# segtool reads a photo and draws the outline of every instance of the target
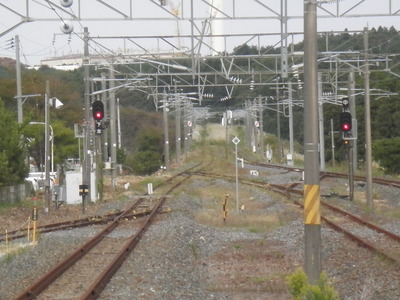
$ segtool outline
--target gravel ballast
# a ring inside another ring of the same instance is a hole
[[[244,193],[251,192],[251,199],[242,214],[252,219],[262,216],[278,215],[282,218],[281,225],[264,231],[252,230],[251,226],[237,227],[228,222],[235,218],[235,211],[229,211],[227,226],[217,226],[199,221],[198,214],[206,209],[215,215],[220,216],[209,203],[220,199],[205,199],[184,191],[206,188],[221,187],[221,196],[227,190],[234,190],[234,183],[218,180],[208,180],[196,177],[189,182],[182,191],[169,197],[166,203],[169,210],[159,216],[143,237],[137,248],[111,280],[99,299],[275,299],[292,299],[286,284],[286,276],[293,273],[304,264],[304,228],[301,210],[282,198],[253,188],[240,186]],[[342,299],[400,299],[400,288],[398,284],[400,277],[399,267],[389,263],[344,238],[342,234],[338,233],[323,225],[322,230],[323,251],[322,256],[323,268]],[[0,299],[11,299],[57,262],[71,252],[88,237],[98,232],[99,226],[89,227],[41,235],[38,244],[34,247],[28,247],[9,259],[2,258],[0,272]],[[115,209],[121,210],[125,204],[118,202],[108,202],[96,207],[98,214]],[[274,183],[286,183],[298,178],[298,174],[282,174],[275,171]],[[398,222],[386,222],[387,230],[398,229]],[[385,196],[390,195],[391,188],[385,188]],[[251,207],[257,207],[256,211],[251,211]]]

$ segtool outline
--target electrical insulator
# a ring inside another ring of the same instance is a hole
[[[250,82],[250,90],[254,90],[254,86],[255,82],[256,81],[252,80]]]

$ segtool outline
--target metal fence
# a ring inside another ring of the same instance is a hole
[[[32,183],[28,182],[25,182],[25,183],[12,186],[2,187],[0,187],[0,204],[13,204],[18,203],[22,200],[32,195],[33,187],[32,188]]]

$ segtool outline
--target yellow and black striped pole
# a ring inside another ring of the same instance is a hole
[[[304,205],[304,210],[305,270],[310,284],[314,284],[319,278],[321,271],[321,237],[320,214],[320,181],[319,146],[318,139],[319,135],[318,116],[318,77],[317,54],[317,0],[304,1],[304,105]]]
[[[223,209],[223,219],[224,223],[226,222],[227,214],[227,203],[229,196],[229,195],[230,194],[226,193],[224,198],[223,201],[222,205]]]
[[[305,183],[304,188],[304,212],[305,224],[308,225],[320,225],[320,186],[316,184],[314,185],[306,185]]]

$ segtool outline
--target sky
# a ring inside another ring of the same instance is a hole
[[[42,59],[62,55],[82,53],[84,44],[82,38],[83,27],[88,27],[91,37],[96,39],[90,42],[90,53],[119,53],[124,52],[143,53],[144,49],[154,52],[161,51],[169,52],[173,49],[171,45],[180,46],[183,52],[191,47],[190,39],[173,37],[163,40],[152,38],[152,36],[167,35],[176,36],[179,31],[181,36],[190,35],[192,27],[188,19],[191,15],[191,0],[168,0],[168,5],[160,6],[160,0],[105,0],[109,8],[95,0],[72,0],[72,6],[63,9],[59,0],[0,0],[0,57],[15,58],[15,48],[13,48],[11,39],[18,35],[20,40],[22,63],[29,65],[39,64]],[[225,34],[243,35],[225,38],[227,52],[232,51],[234,47],[249,41],[249,45],[279,45],[281,24],[278,19],[281,8],[281,3],[286,4],[285,0],[219,0],[223,2],[221,10],[226,16],[236,19],[219,21],[221,25],[218,31]],[[340,31],[347,30],[362,31],[364,27],[373,28],[380,26],[391,27],[400,30],[400,0],[342,0],[338,1],[326,1],[318,11],[318,31]],[[218,0],[192,0],[194,4],[193,14],[195,21],[195,33],[202,30],[203,25],[207,33],[210,29],[205,26],[205,19],[220,16],[217,11],[210,11],[210,6],[204,2],[213,2],[218,7]],[[288,32],[301,33],[303,29],[303,0],[287,0]],[[63,34],[59,26],[64,22],[70,24],[75,28],[71,34]],[[26,14],[33,20],[16,26]],[[187,20],[176,21],[171,12],[177,13]],[[124,41],[120,36],[142,36],[142,37]],[[303,39],[301,34],[292,35],[295,43]],[[74,15],[82,17],[81,21],[69,21]],[[202,55],[213,54],[203,46]],[[389,11],[396,16],[376,17],[372,15],[388,15]],[[264,38],[254,38],[253,34],[264,34]],[[131,20],[123,20],[125,14]],[[206,43],[212,44],[205,39]]]

